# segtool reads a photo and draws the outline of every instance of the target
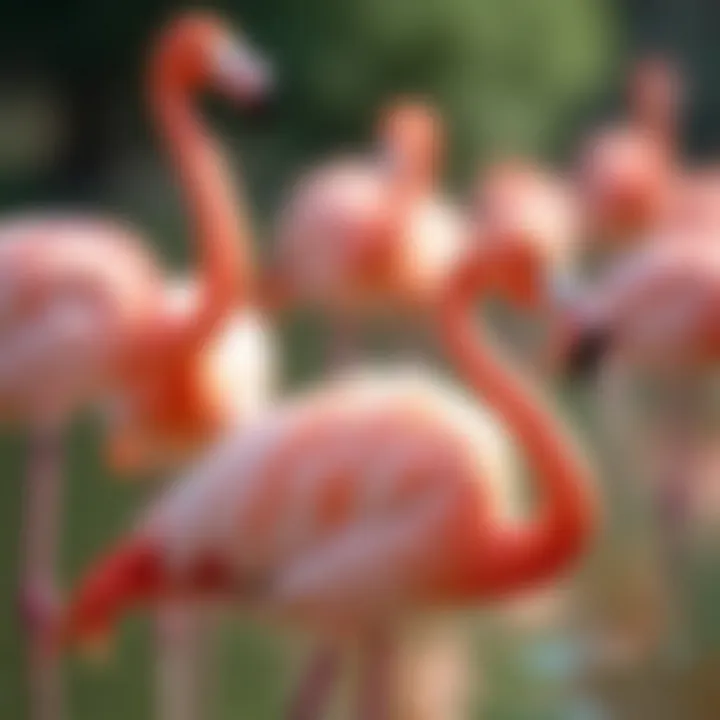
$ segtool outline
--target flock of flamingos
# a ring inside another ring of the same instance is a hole
[[[563,175],[518,159],[485,168],[466,208],[447,201],[440,189],[444,149],[442,121],[430,104],[401,99],[384,110],[377,125],[375,151],[326,163],[302,178],[280,216],[273,257],[264,271],[253,263],[251,230],[241,194],[232,182],[220,150],[198,115],[194,98],[208,88],[254,112],[273,92],[272,69],[259,52],[216,17],[193,14],[175,18],[157,39],[147,71],[150,111],[187,204],[199,262],[195,278],[170,277],[148,243],[120,223],[68,214],[7,219],[0,228],[0,404],[7,418],[25,426],[31,435],[21,582],[34,720],[54,720],[60,711],[58,649],[102,640],[125,613],[138,606],[157,608],[179,599],[223,601],[311,630],[324,639],[286,716],[298,720],[322,715],[347,647],[360,648],[357,717],[372,720],[393,717],[388,657],[402,625],[429,612],[467,607],[532,590],[572,570],[591,545],[602,502],[585,455],[534,382],[531,368],[520,369],[475,317],[476,305],[494,295],[550,324],[540,375],[634,367],[655,367],[670,382],[714,363],[720,354],[720,258],[713,234],[720,228],[720,173],[684,166],[676,150],[679,86],[671,68],[655,60],[640,63],[631,81],[627,118],[594,134],[580,154],[577,173]],[[102,408],[109,463],[126,472],[194,463],[160,497],[131,532],[101,557],[66,604],[56,596],[55,559],[59,530],[62,431],[77,411],[87,406]],[[335,320],[339,334],[389,310],[428,324],[468,390],[416,365],[346,371],[290,398],[273,398],[275,355],[269,325],[278,312],[299,305],[314,306]],[[602,256],[607,260],[591,283],[580,281],[583,261]],[[518,513],[519,493],[526,483],[536,496],[531,508]],[[511,446],[531,472],[527,482],[511,461]]]

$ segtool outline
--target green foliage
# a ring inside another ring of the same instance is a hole
[[[448,116],[455,157],[462,172],[473,168],[476,159],[495,151],[551,151],[566,131],[577,107],[595,92],[610,64],[614,42],[612,16],[607,3],[590,0],[353,0],[272,0],[253,12],[244,12],[250,26],[274,48],[290,91],[287,108],[288,130],[303,142],[328,144],[364,135],[380,103],[397,92],[424,93],[438,102]]]
[[[609,0],[272,0],[248,3],[227,0],[211,4],[235,18],[261,46],[268,47],[276,60],[286,95],[278,134],[308,152],[364,137],[379,104],[396,92],[424,93],[435,99],[446,112],[452,132],[454,154],[461,171],[471,170],[476,158],[493,151],[551,151],[567,131],[576,107],[594,93],[608,68],[614,47],[613,20]],[[166,0],[110,2],[32,0],[4,18],[5,52],[12,53],[30,45],[53,72],[79,78],[89,72],[102,74],[105,83],[125,95],[135,86],[151,35],[176,4]],[[123,106],[141,99],[123,97]]]

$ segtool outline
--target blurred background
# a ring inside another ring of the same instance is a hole
[[[395,92],[422,92],[435,100],[448,120],[452,157],[447,181],[461,193],[479,164],[509,152],[530,153],[566,165],[584,132],[620,107],[625,71],[636,56],[657,48],[676,57],[689,83],[683,140],[692,156],[711,160],[720,142],[720,43],[720,4],[712,0],[247,0],[212,3],[233,18],[275,59],[284,89],[276,122],[258,130],[220,107],[212,114],[232,159],[247,181],[260,245],[266,245],[271,219],[290,183],[307,162],[366,140],[377,107]],[[709,720],[720,717],[720,562],[711,542],[696,541],[673,580],[672,593],[653,569],[653,528],[627,484],[616,474],[611,457],[606,457],[609,506],[606,534],[581,583],[582,611],[563,609],[561,593],[518,610],[511,621],[476,625],[475,717],[493,720]],[[189,248],[180,201],[145,114],[142,71],[151,35],[180,4],[153,0],[28,0],[4,4],[0,29],[0,205],[6,214],[41,205],[76,206],[127,217],[179,268],[188,260]],[[63,552],[63,576],[70,578],[122,528],[148,489],[114,482],[102,468],[90,423],[80,423],[69,451],[71,487]],[[296,651],[266,631],[239,624],[223,631],[216,704],[205,718],[263,720],[279,716],[283,694],[295,669]],[[22,438],[2,436],[0,499],[0,718],[20,720],[26,716],[21,635],[15,608]],[[98,670],[70,661],[72,719],[139,720],[152,716],[149,622],[131,622],[108,668]],[[301,383],[315,373],[322,339],[316,327],[300,322],[286,329],[285,359],[288,385]],[[561,399],[592,436],[585,391],[568,386]],[[684,609],[676,628],[671,618],[679,603]]]

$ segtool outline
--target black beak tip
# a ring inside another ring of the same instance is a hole
[[[277,91],[271,90],[258,98],[248,107],[247,107],[244,114],[248,121],[253,127],[262,128],[273,128],[280,116],[280,111],[281,99]]]
[[[594,329],[589,331],[585,331],[573,344],[566,358],[565,366],[567,373],[570,377],[587,379],[596,375],[600,367],[602,360],[609,348],[611,340],[610,333],[604,329]]]

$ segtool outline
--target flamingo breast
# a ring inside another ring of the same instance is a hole
[[[440,288],[442,284],[468,247],[468,235],[463,217],[459,211],[444,199],[431,197],[417,205],[411,216],[410,223],[405,235],[405,250],[401,260],[403,267],[400,274],[404,279],[407,289],[413,296],[423,299],[433,296]]]
[[[236,311],[208,349],[208,381],[211,385],[211,394],[217,397],[219,403],[227,407],[232,425],[244,425],[260,416],[269,406],[276,387],[278,354],[271,329],[262,314],[252,309],[244,309]]]
[[[376,257],[383,252],[381,229],[386,218],[386,185],[382,173],[371,163],[356,158],[333,163],[316,171],[301,183],[283,215],[279,229],[277,263],[278,271],[295,296],[307,301],[324,303],[335,301],[352,305],[365,301],[367,286],[373,282]]]

